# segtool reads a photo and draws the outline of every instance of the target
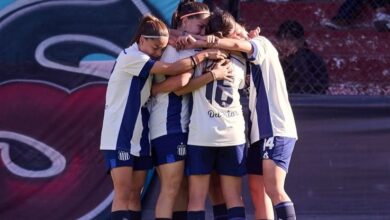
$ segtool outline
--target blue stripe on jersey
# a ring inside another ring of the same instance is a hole
[[[167,114],[167,125],[166,123],[167,134],[180,133],[182,132],[181,121],[182,101],[183,100],[181,96],[177,96],[174,92],[169,93],[169,94]]]
[[[129,93],[125,109],[120,128],[117,141],[117,148],[129,150],[131,148],[130,143],[133,133],[136,122],[141,106],[141,91],[147,80],[147,78],[144,78],[133,76],[129,91]]]
[[[151,69],[156,61],[151,59],[149,59],[144,65],[144,66],[141,71],[139,75],[140,77],[144,77],[147,78],[149,76],[150,72]]]
[[[248,61],[252,62],[256,60],[256,57],[252,56],[248,58]]]
[[[257,124],[259,128],[260,135],[260,139],[273,136],[272,124],[269,110],[269,106],[267,96],[265,89],[262,73],[261,69],[259,65],[253,65],[252,63],[251,68],[252,66],[251,70],[254,86],[255,86],[257,95],[256,100],[256,110],[258,119]]]
[[[146,107],[142,107],[141,109],[142,121],[143,129],[141,138],[140,143],[141,147],[140,156],[149,156],[151,151],[150,148],[149,129],[148,124],[150,115],[148,110]]]
[[[188,105],[189,117],[191,117],[193,109],[193,95],[191,94],[188,99]]]
[[[248,105],[248,120],[246,122],[248,123],[247,127],[248,131],[247,131],[249,142],[250,145],[251,143],[251,139],[252,127],[252,123],[251,116],[252,112],[249,107]]]
[[[247,58],[248,61],[252,62],[256,60],[256,58],[255,54],[257,54],[257,49],[256,44],[250,41],[251,45],[251,47],[253,51],[252,55],[248,57]]]
[[[133,75],[130,87],[127,101],[118,135],[117,144],[117,149],[122,149],[129,150],[131,149],[130,142],[132,138],[137,118],[141,107],[145,103],[141,103],[141,92],[144,86],[148,79],[148,78],[134,76]],[[140,73],[140,76],[150,75],[148,74],[155,61],[153,60],[148,60],[145,64]]]

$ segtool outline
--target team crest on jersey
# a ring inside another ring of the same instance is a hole
[[[185,156],[186,154],[186,145],[182,143],[178,145],[177,148],[177,155],[181,156]]]
[[[130,159],[130,153],[126,151],[118,151],[118,159],[121,161],[126,161]]]

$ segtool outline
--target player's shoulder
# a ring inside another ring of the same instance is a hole
[[[180,57],[181,58],[186,58],[194,55],[198,52],[194,49],[184,49],[186,50],[181,50],[179,51]]]
[[[177,54],[178,52],[178,50],[174,47],[170,45],[169,45],[165,48],[164,53],[165,55],[165,53],[172,54]]]
[[[260,47],[268,53],[272,52],[273,53],[278,53],[277,50],[271,41],[267,38],[263,36],[259,36],[250,40],[251,43],[257,47]]]
[[[252,42],[261,43],[267,43],[265,44],[271,43],[269,39],[263,36],[256,36],[258,37],[255,37],[249,40]]]
[[[119,55],[116,60],[116,64],[115,69],[119,71],[122,71],[127,72],[131,70],[131,72],[135,73],[136,72],[140,72],[141,70],[144,66],[151,58],[146,54],[141,51],[139,51],[138,47],[135,43],[129,47],[121,51]]]
[[[119,58],[126,60],[149,60],[150,58],[150,56],[149,56],[143,52],[139,50],[138,45],[135,43],[129,47],[125,49],[120,53]]]
[[[274,47],[272,42],[267,38],[263,36],[259,36],[252,38],[250,41],[256,44],[260,44],[267,47]]]
[[[237,64],[245,66],[246,62],[246,58],[243,54],[239,53],[230,53],[230,59],[233,63],[237,63]]]
[[[170,63],[172,63],[178,60],[179,58],[179,53],[176,49],[176,48],[170,45],[168,45],[165,49],[160,59],[160,61]]]

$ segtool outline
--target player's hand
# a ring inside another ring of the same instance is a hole
[[[153,97],[157,95],[159,91],[157,90],[155,86],[152,86],[150,95],[152,96],[150,97]]]
[[[251,38],[252,40],[252,38],[259,37],[260,35],[261,30],[260,27],[256,27],[256,28],[250,31],[248,35],[250,39]]]
[[[230,60],[224,59],[226,60],[221,60],[215,63],[215,64],[211,70],[212,71],[214,72],[216,79],[217,80],[226,80],[230,82],[234,81],[233,80],[233,73],[232,75],[233,68],[231,63]]]
[[[178,50],[183,49],[189,47],[194,44],[195,44],[197,40],[192,36],[190,35],[187,35],[183,36],[179,36],[176,40],[176,47]]]
[[[203,37],[205,38],[201,40],[204,40],[206,44],[206,47],[211,48],[217,44],[218,44],[219,38],[217,36],[213,35],[208,35]]]
[[[209,49],[202,51],[202,52],[206,53],[206,57],[209,59],[214,60],[226,59],[228,54],[226,51],[224,51],[217,49]]]
[[[214,35],[209,35],[205,36],[205,41],[209,44],[213,44],[216,40],[216,36]]]
[[[168,40],[168,44],[174,47],[176,47],[176,45],[177,37],[175,36],[170,35]]]

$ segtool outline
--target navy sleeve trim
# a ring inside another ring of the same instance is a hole
[[[257,50],[257,48],[255,44],[253,43],[255,42],[250,41],[253,52],[251,56],[248,57],[248,60],[252,62],[256,60]]]

